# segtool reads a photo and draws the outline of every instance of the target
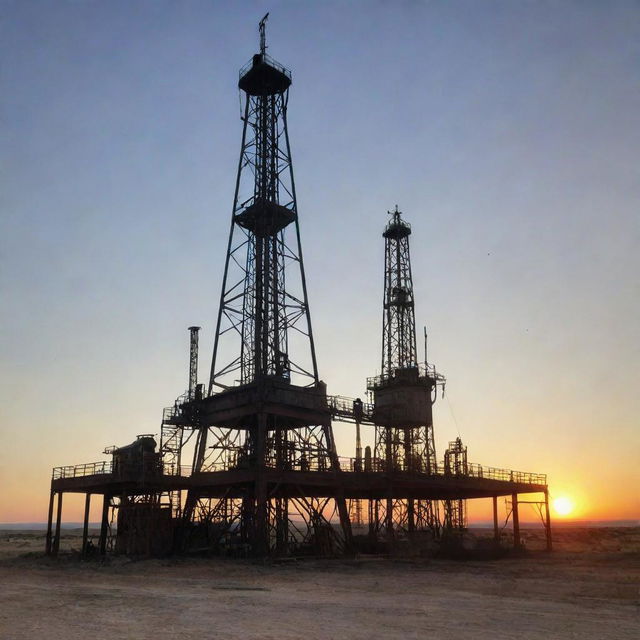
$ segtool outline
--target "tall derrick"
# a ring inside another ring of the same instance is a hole
[[[179,418],[195,427],[198,433],[193,463],[193,474],[227,472],[218,491],[189,491],[184,512],[185,530],[194,530],[193,523],[203,525],[197,535],[231,536],[247,545],[253,554],[284,553],[299,546],[314,545],[322,551],[350,544],[350,526],[344,498],[339,495],[333,500],[305,496],[298,485],[285,477],[287,471],[339,471],[325,384],[319,380],[309,311],[287,121],[287,111],[291,72],[266,54],[265,19],[260,22],[260,50],[240,72],[239,87],[244,98],[243,132],[207,398],[183,406]],[[341,532],[329,524],[334,511],[340,516]]]
[[[410,473],[437,474],[437,465],[433,428],[432,405],[435,401],[437,386],[444,386],[445,380],[427,361],[418,363],[416,342],[414,296],[409,244],[411,229],[396,206],[384,231],[385,257],[381,375],[368,379],[367,388],[374,395],[375,444],[374,457],[379,467],[390,479],[390,488],[394,475]],[[437,531],[439,526],[437,503],[429,500],[395,499],[390,489],[387,499],[370,501],[369,523],[372,535],[384,532],[391,541],[399,528],[411,533],[417,529],[429,529]]]

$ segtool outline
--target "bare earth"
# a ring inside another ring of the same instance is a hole
[[[120,558],[106,563],[82,562],[69,550],[57,560],[42,558],[43,536],[39,533],[0,532],[0,639],[6,640],[110,638],[159,639],[214,639],[219,638],[276,639],[367,639],[371,638],[490,639],[640,639],[640,528],[581,529],[556,529],[556,551],[552,554],[534,551],[522,557],[509,557],[498,560],[359,559],[258,564],[217,558],[130,561]],[[62,540],[64,549],[78,549],[79,535],[71,532]],[[535,548],[537,532],[528,532],[528,547]]]

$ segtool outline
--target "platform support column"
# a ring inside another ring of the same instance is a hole
[[[86,556],[87,550],[88,533],[89,519],[90,503],[91,499],[91,494],[87,492],[85,499],[85,505],[83,527],[82,550],[82,557]]]
[[[48,512],[47,531],[46,538],[46,544],[45,549],[46,555],[52,555],[52,529],[53,509],[54,505],[55,491],[51,488],[50,495],[49,505]]]
[[[393,538],[393,503],[391,481],[391,477],[393,473],[393,461],[391,443],[392,432],[390,428],[386,426],[385,431],[385,469],[388,479],[388,483],[385,512],[385,526],[387,541],[389,545]]]
[[[391,488],[388,492],[389,498],[388,496],[386,500],[385,521],[387,540],[390,545],[393,540],[394,536],[393,517],[393,498],[389,496],[391,496]]]
[[[408,532],[411,534],[415,532],[415,503],[413,498],[409,498],[407,501],[407,524]]]
[[[101,524],[99,544],[99,552],[102,557],[106,555],[109,508],[111,499],[110,495],[105,493],[103,497]]]
[[[267,480],[266,477],[266,449],[267,427],[267,415],[264,413],[260,413],[257,420],[256,449],[257,466],[255,480],[255,519],[254,523],[255,539],[255,547],[252,552],[258,556],[265,556],[269,554],[268,509]]]
[[[494,538],[495,542],[498,543],[500,542],[500,533],[498,523],[498,500],[497,496],[492,496],[493,510],[493,516]]]
[[[550,515],[549,501],[548,490],[545,490],[544,494],[545,502],[545,514],[546,546],[546,551],[552,551],[552,537]]]
[[[351,524],[343,487],[340,476],[341,471],[335,442],[333,438],[333,433],[331,427],[330,421],[322,426],[332,468],[336,478],[336,490],[335,499],[341,526],[344,537],[344,549],[345,553],[349,554],[353,553],[353,538]]]
[[[63,496],[63,492],[57,492],[57,503],[56,518],[55,535],[53,543],[52,555],[57,556],[58,554],[60,543],[61,518],[62,510]]]
[[[369,498],[368,504],[369,518],[369,537],[372,542],[377,540],[378,531],[379,527],[379,501],[373,498]]]
[[[520,536],[519,515],[518,510],[518,494],[514,493],[512,496],[512,506],[513,528],[513,543],[514,549],[518,549],[521,545]]]

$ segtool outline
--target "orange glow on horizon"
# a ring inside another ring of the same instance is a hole
[[[575,506],[572,500],[566,496],[559,496],[552,501],[553,508],[557,516],[564,517],[571,515],[573,513]]]

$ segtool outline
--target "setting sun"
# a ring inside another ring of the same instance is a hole
[[[558,515],[563,516],[569,515],[573,510],[574,506],[572,501],[568,497],[562,496],[554,499],[553,504],[554,509]]]

